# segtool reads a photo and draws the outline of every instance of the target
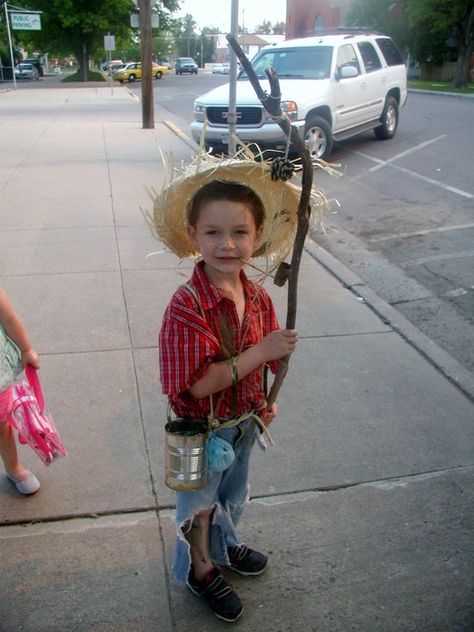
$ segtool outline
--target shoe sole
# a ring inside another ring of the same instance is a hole
[[[238,615],[234,618],[233,619],[225,618],[224,616],[220,615],[213,610],[212,610],[209,605],[209,608],[214,615],[218,618],[226,622],[228,622],[232,623],[236,621],[240,618],[243,613],[244,609],[242,608]],[[189,583],[186,583],[187,588],[196,596],[201,598],[203,596],[195,590]]]
[[[256,576],[260,575],[265,572],[266,568],[266,566],[261,569],[262,570],[256,571],[244,571],[235,567],[231,565],[230,565],[223,567],[237,573],[243,576]]]

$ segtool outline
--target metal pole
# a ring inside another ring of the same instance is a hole
[[[144,129],[154,129],[154,123],[153,81],[152,66],[152,30],[151,21],[152,17],[151,4],[151,0],[140,0],[139,5],[140,34],[141,44],[141,55],[142,77],[141,82],[142,104],[142,123]]]
[[[17,88],[15,71],[14,64],[13,51],[11,34],[9,21],[8,14],[7,4],[5,1],[4,5],[5,15],[9,45],[10,55],[12,67],[12,73],[14,86],[15,90]]]
[[[237,116],[236,105],[236,88],[237,66],[237,58],[235,53],[231,48],[230,55],[229,92],[229,108],[228,112],[229,138],[228,151],[230,156],[235,155],[235,142],[234,137],[236,129]],[[231,33],[234,38],[237,39],[238,27],[238,0],[232,0],[231,17]]]

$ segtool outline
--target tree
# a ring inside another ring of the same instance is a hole
[[[392,0],[357,0],[351,7],[346,15],[345,21],[347,26],[355,26],[384,33],[392,37],[399,47],[403,50],[407,48],[410,38],[409,27],[407,18],[403,10],[403,5]]]
[[[261,34],[271,34],[272,30],[272,26],[270,21],[266,20],[264,20],[261,24],[256,27],[256,33]]]
[[[407,0],[407,13],[413,33],[420,32],[425,54],[434,44],[442,42],[446,49],[450,36],[453,39],[458,55],[455,73],[452,86],[459,88],[465,87],[469,83],[470,61],[474,48],[474,0]]]
[[[286,26],[285,22],[281,21],[282,22],[276,22],[273,26],[273,33],[276,34],[285,34],[286,30]]]
[[[74,54],[78,62],[81,77],[87,77],[87,68],[90,57],[103,57],[104,49],[104,36],[109,32],[115,36],[118,47],[127,47],[133,40],[133,33],[130,26],[130,13],[137,11],[133,0],[23,0],[22,7],[43,11],[41,16],[42,30],[35,32],[23,32],[19,39],[32,47],[64,55]],[[163,0],[162,5],[171,12],[179,7],[177,0]]]

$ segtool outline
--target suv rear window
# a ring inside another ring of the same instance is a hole
[[[307,47],[288,49],[268,50],[260,52],[252,61],[252,65],[256,73],[259,78],[266,78],[265,69],[270,66],[274,68],[277,73],[279,78],[298,79],[323,79],[329,77],[333,50],[332,46]],[[247,79],[247,73],[243,72],[239,75],[239,79]]]
[[[369,73],[380,69],[382,65],[374,46],[369,42],[361,42],[357,45],[362,56],[366,72]]]
[[[403,65],[404,63],[403,58],[400,52],[392,40],[388,38],[377,38],[376,41],[379,47],[382,52],[386,62],[388,66]]]

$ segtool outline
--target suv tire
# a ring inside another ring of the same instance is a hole
[[[377,138],[383,140],[392,138],[394,136],[398,126],[399,116],[398,105],[396,100],[393,96],[388,96],[381,117],[381,125],[375,128],[374,132]]]
[[[325,159],[330,156],[333,146],[333,138],[330,126],[324,118],[319,116],[314,116],[309,118],[305,126],[304,139],[305,144],[310,154],[311,158]]]
[[[136,76],[135,74],[131,74],[129,77],[128,81],[130,82],[134,82],[136,80]]]
[[[157,71],[155,75],[155,79],[158,80],[160,80],[162,77],[162,73],[161,71]]]

